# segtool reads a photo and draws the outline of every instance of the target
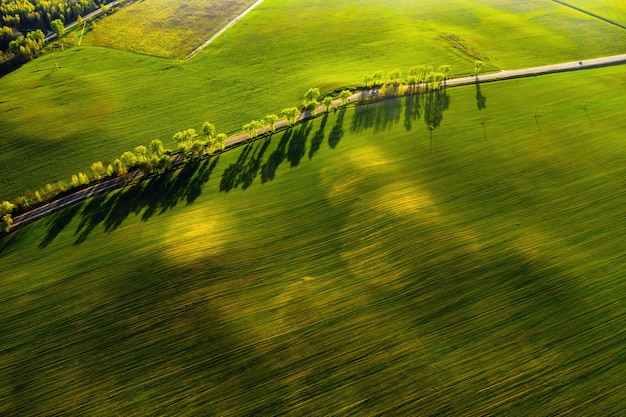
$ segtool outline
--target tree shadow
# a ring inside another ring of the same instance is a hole
[[[402,109],[402,104],[400,98],[395,97],[383,100],[374,104],[360,105],[356,107],[352,125],[351,131],[357,133],[366,130],[372,129],[376,132],[389,129],[400,122]]]
[[[482,94],[480,84],[477,78],[475,82],[476,94],[476,98],[477,106],[479,110],[482,110],[486,108],[486,102],[487,98]]]
[[[311,141],[311,145],[309,151],[309,160],[317,153],[320,148],[324,138],[324,133],[327,122],[328,117],[328,113],[325,113],[322,119],[321,124],[319,128],[315,133]]]
[[[445,88],[439,90],[431,91],[426,94],[424,100],[424,120],[427,130],[429,130],[430,151],[432,152],[432,139],[433,131],[439,127],[443,118],[443,112],[449,109],[450,97]]]
[[[39,244],[39,248],[42,249],[48,246],[57,236],[71,221],[80,211],[83,205],[83,202],[79,202],[72,205],[51,215],[47,225],[46,235],[43,241]]]
[[[270,155],[265,163],[261,168],[261,179],[262,183],[273,180],[275,177],[276,171],[280,165],[286,158],[286,149],[289,142],[291,138],[293,130],[289,129],[284,132],[276,149]]]
[[[407,95],[405,101],[404,126],[407,131],[411,131],[413,121],[416,121],[420,119],[422,115],[422,99],[423,95],[418,94]]]
[[[74,243],[79,244],[85,241],[97,225],[103,224],[105,232],[109,233],[116,229],[132,214],[141,215],[141,220],[146,222],[156,214],[161,214],[178,205],[181,201],[185,201],[187,205],[192,204],[201,195],[202,187],[209,179],[219,160],[218,157],[186,164],[180,169],[153,176],[152,178],[135,183],[115,193],[100,195],[93,198],[81,211],[81,221],[75,233],[78,237]]]
[[[306,146],[308,138],[312,129],[312,123],[307,120],[301,124],[299,129],[294,133],[289,143],[287,151],[287,158],[292,168],[298,166],[302,158],[305,154],[306,150]]]
[[[336,122],[329,134],[328,143],[331,149],[335,149],[344,135],[343,126],[344,117],[345,117],[346,108],[344,105],[339,111]],[[369,107],[367,106],[357,106],[357,108],[362,107]]]
[[[224,171],[220,183],[220,192],[227,192],[241,185],[243,190],[249,188],[261,170],[261,163],[265,153],[271,142],[271,135],[270,137],[256,143],[257,144],[250,143],[245,146],[235,163],[230,164]]]

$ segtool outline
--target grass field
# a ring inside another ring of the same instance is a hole
[[[433,133],[432,154],[424,119],[427,109],[401,99],[339,112],[223,155],[220,159],[70,207],[0,240],[0,414],[171,415],[275,415],[287,412],[298,415],[616,415],[626,407],[626,363],[625,252],[624,116],[626,77],[621,67],[579,72],[450,89],[448,98],[440,96],[440,125]],[[487,107],[478,111],[477,99]]]
[[[124,49],[139,53],[172,58],[182,58],[204,42],[254,2],[247,0],[195,0],[182,2],[175,0],[150,0],[138,2],[123,8],[110,17],[98,23],[93,33],[93,41],[94,45]]]
[[[590,12],[623,25],[626,25],[626,4],[621,0],[566,0],[566,3]]]
[[[491,63],[485,69],[524,67],[623,52],[626,42],[624,32],[568,8],[544,1],[512,2],[422,1],[418,9],[412,0],[385,2],[366,0],[361,2],[339,1],[267,0],[202,53],[186,63],[105,48],[87,46],[41,57],[0,80],[0,138],[2,149],[0,156],[0,199],[12,199],[56,179],[67,179],[78,170],[86,171],[94,160],[115,158],[124,151],[157,138],[167,141],[175,131],[190,127],[199,128],[206,119],[214,122],[219,130],[232,132],[248,121],[298,103],[305,90],[315,85],[325,91],[360,82],[364,76],[377,70],[388,71],[398,68],[405,72],[413,65],[449,63],[455,75],[464,75],[472,71],[475,57],[487,56]],[[93,41],[89,34],[82,45]]]

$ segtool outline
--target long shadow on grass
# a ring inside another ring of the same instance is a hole
[[[43,241],[39,244],[39,248],[43,249],[49,245],[57,236],[71,221],[80,211],[84,202],[79,202],[51,215],[47,225],[46,235]]]
[[[390,129],[401,121],[402,103],[400,98],[390,98],[371,104],[360,105],[356,106],[351,131],[355,133],[359,133],[368,130],[372,130],[376,132]]]
[[[254,143],[250,143],[244,146],[236,161],[228,166],[224,171],[220,183],[220,191],[227,192],[239,187],[246,189],[251,186],[256,178],[260,176],[261,182],[265,183],[274,180],[278,167],[287,160],[292,168],[298,166],[306,153],[308,139],[313,129],[314,121],[307,121],[283,132],[276,147],[270,154],[266,156],[269,147],[274,137],[262,139]],[[309,160],[318,151],[324,136],[324,132],[328,115],[324,115],[320,126],[313,137],[309,154]]]
[[[84,208],[81,213],[81,221],[75,233],[77,237],[75,244],[79,244],[85,241],[96,226],[103,224],[105,232],[111,232],[118,228],[131,214],[141,215],[141,221],[147,221],[157,214],[161,214],[175,207],[183,201],[188,205],[193,203],[200,196],[203,186],[209,179],[219,160],[218,157],[213,159],[187,163],[180,169],[155,176],[148,180],[138,182],[123,189],[116,193],[104,194],[93,198]]]

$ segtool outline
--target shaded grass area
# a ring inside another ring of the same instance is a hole
[[[123,8],[113,15],[98,23],[93,35],[94,45],[124,49],[139,53],[172,58],[182,58],[204,42],[253,3],[248,0],[195,0],[182,2],[169,0],[152,0],[138,2]]]
[[[377,414],[392,415],[551,414],[610,415],[623,411],[625,382],[624,235],[624,145],[623,90],[626,80],[618,67],[483,85],[468,86],[447,91],[448,97],[405,98],[333,113],[197,165],[93,199],[36,222],[0,240],[0,371],[3,414],[69,413],[142,415],[253,414]],[[426,121],[437,120],[431,152]],[[448,107],[432,105],[443,98]]]
[[[0,80],[0,147],[0,199],[12,199],[29,189],[34,190],[52,180],[67,179],[78,170],[87,171],[92,162],[99,159],[111,160],[125,151],[159,138],[174,146],[170,139],[174,132],[191,127],[198,129],[207,119],[216,124],[219,131],[233,132],[249,121],[298,103],[308,88],[315,86],[326,92],[342,86],[360,83],[364,76],[378,70],[386,72],[399,67],[405,74],[410,66],[450,64],[455,75],[465,75],[473,70],[476,56],[489,58],[483,71],[530,66],[624,52],[626,38],[621,31],[561,6],[545,1],[509,2],[421,1],[418,8],[413,0],[389,2],[367,1],[298,1],[267,0],[200,54],[186,63],[104,48],[87,46],[41,57]],[[91,35],[86,35],[83,45],[89,44]]]

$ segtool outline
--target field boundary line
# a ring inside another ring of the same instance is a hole
[[[210,44],[218,37],[250,12],[263,2],[263,0],[258,0],[250,6],[245,10],[238,15],[230,22],[216,33],[204,43],[198,47],[186,56],[185,61],[191,58],[208,46]]]
[[[601,16],[594,13],[578,7],[570,4],[564,1],[558,0],[551,0],[554,2],[564,6],[570,8],[598,19],[626,30],[626,26],[625,26],[610,19]]]

